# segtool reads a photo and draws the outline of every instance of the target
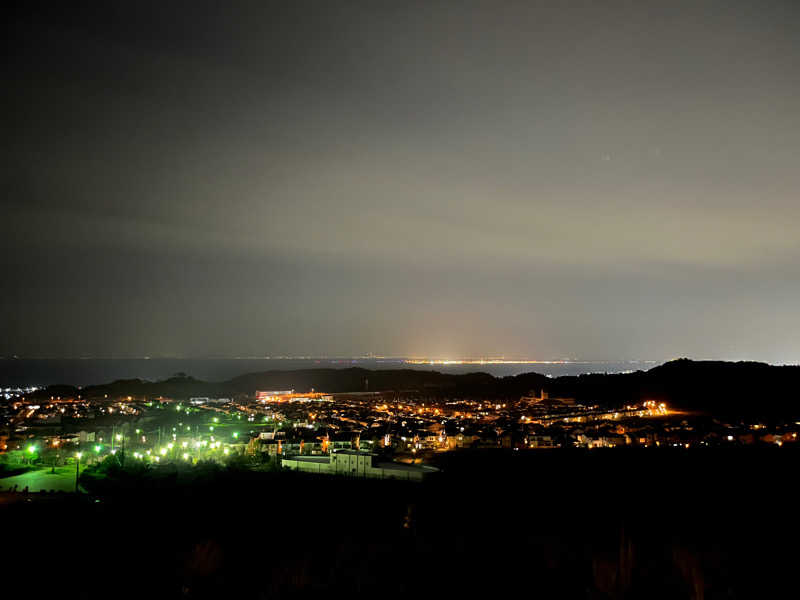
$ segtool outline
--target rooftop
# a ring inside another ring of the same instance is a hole
[[[290,460],[302,462],[315,463],[326,464],[330,462],[329,456],[325,455],[320,456],[298,455],[290,456],[285,459]]]

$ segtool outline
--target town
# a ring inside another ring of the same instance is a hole
[[[326,474],[413,480],[420,480],[437,472],[437,458],[443,453],[492,448],[523,452],[575,448],[671,447],[678,448],[729,446],[760,443],[780,446],[797,442],[798,423],[729,422],[707,415],[671,409],[666,403],[652,400],[613,408],[578,403],[572,398],[551,397],[546,390],[538,390],[514,400],[441,397],[415,392],[379,392],[323,393],[313,390],[304,393],[293,390],[259,390],[233,397],[122,397],[42,396],[41,389],[7,390],[1,412],[0,459],[5,475],[18,473],[17,478],[0,479],[0,488],[46,488],[55,481],[59,490],[77,489],[80,471],[115,456],[118,461],[136,461],[153,466],[170,463],[192,465],[204,461],[223,463],[236,460],[252,466]]]

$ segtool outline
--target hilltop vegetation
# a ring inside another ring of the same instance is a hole
[[[495,377],[486,373],[453,374],[413,369],[371,370],[361,368],[272,371],[247,374],[222,382],[201,381],[182,374],[157,382],[132,379],[79,389],[68,386],[52,386],[40,392],[40,396],[81,394],[85,398],[132,396],[187,398],[193,396],[221,397],[251,394],[258,389],[294,389],[301,392],[315,390],[333,393],[370,391],[413,392],[428,396],[476,397],[513,399],[545,388],[552,396],[571,397],[582,403],[614,407],[646,400],[666,401],[673,407],[735,417],[800,418],[800,366],[775,366],[754,362],[721,362],[678,359],[646,371],[620,374],[590,374],[552,378],[536,373],[529,373],[505,377]]]

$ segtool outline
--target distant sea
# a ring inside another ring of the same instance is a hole
[[[593,362],[542,362],[446,363],[410,362],[401,358],[330,358],[318,359],[308,358],[174,359],[170,358],[78,359],[30,359],[2,358],[0,362],[0,387],[19,387],[64,384],[83,386],[110,382],[115,380],[136,378],[153,381],[162,380],[181,372],[201,380],[220,381],[249,373],[273,370],[290,370],[320,368],[340,368],[358,367],[369,369],[400,369],[405,368],[453,373],[486,372],[496,376],[504,376],[530,372],[535,372],[551,376],[572,375],[594,372],[622,372],[649,369],[657,365],[657,361]]]

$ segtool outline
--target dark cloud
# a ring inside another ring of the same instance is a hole
[[[692,2],[661,2],[179,3],[73,3],[56,8],[27,3],[7,21],[2,176],[3,274],[1,354],[43,355],[353,354],[371,351],[392,354],[575,356],[586,358],[748,357],[787,362],[800,358],[795,301],[798,297],[800,109],[796,68],[800,53],[800,12],[792,2]]]

